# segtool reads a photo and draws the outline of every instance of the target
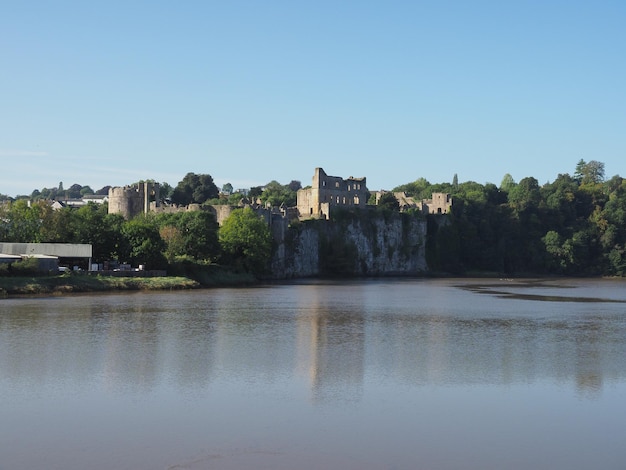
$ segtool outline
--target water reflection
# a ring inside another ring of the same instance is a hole
[[[148,391],[164,380],[181,388],[205,387],[212,379],[275,382],[297,375],[307,378],[313,400],[337,399],[358,400],[367,373],[376,380],[418,385],[435,384],[497,384],[530,383],[538,381],[571,382],[586,395],[600,392],[605,381],[623,381],[625,372],[622,361],[626,354],[626,331],[622,311],[607,304],[593,311],[562,306],[540,310],[522,299],[499,298],[499,289],[489,303],[481,296],[464,295],[461,303],[452,304],[447,293],[456,289],[452,284],[438,285],[439,295],[432,296],[433,285],[419,282],[412,284],[358,283],[329,288],[322,284],[170,294],[144,294],[45,299],[24,299],[5,301],[0,320],[0,371],[4,381],[41,387],[51,382],[70,381],[76,384],[99,380],[108,388],[127,387]]]
[[[625,300],[623,284],[584,282],[526,284],[436,280],[395,280],[334,283],[315,282],[262,288],[0,300],[0,465],[9,468],[435,468],[624,468],[622,411],[626,379],[626,320],[621,302],[538,302],[520,294]]]
[[[358,291],[350,299],[351,304],[357,306],[351,308],[341,303],[336,304],[328,303],[326,292],[323,286],[313,286],[304,290],[297,316],[298,334],[298,354],[300,369],[306,371],[309,378],[314,400],[337,399],[341,397],[352,400],[358,399],[363,380],[364,368],[365,334],[365,324],[364,311],[361,307],[363,301],[358,296]]]

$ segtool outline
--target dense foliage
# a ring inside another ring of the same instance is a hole
[[[220,249],[218,241],[218,225],[214,215],[205,211],[192,211],[188,212],[166,213],[155,216],[160,235],[165,243],[165,256],[171,263],[177,257],[186,256],[196,260],[216,260],[220,253]]]
[[[473,182],[450,184],[430,184],[425,178],[400,186],[396,190],[418,198],[429,198],[432,192],[447,192],[453,195],[454,203],[450,216],[445,218],[432,216],[429,227],[428,261],[431,269],[459,273],[470,271],[489,271],[499,273],[546,273],[576,275],[626,275],[626,180],[618,176],[604,181],[604,165],[598,161],[585,162],[581,160],[577,163],[575,175],[560,174],[554,182],[540,185],[535,178],[527,177],[517,183],[506,174],[499,188],[492,184],[483,185]]]
[[[179,205],[187,205],[193,203],[201,204],[211,199],[218,197],[219,191],[213,180],[212,176],[208,174],[203,174],[187,173],[174,189],[171,195],[172,202]]]
[[[262,224],[267,231],[267,224],[254,214],[250,230],[262,233],[261,244],[242,249],[232,249],[237,238],[250,240],[248,222],[235,217],[238,222],[230,224],[225,238],[224,249],[218,238],[219,227],[214,215],[206,210],[142,215],[126,221],[118,214],[109,214],[107,205],[88,204],[78,209],[65,208],[54,210],[47,201],[39,201],[29,204],[25,199],[0,204],[0,241],[20,243],[88,243],[93,245],[93,262],[117,261],[135,266],[145,265],[147,269],[162,269],[180,262],[208,264],[218,261],[226,253],[228,261],[249,272],[255,272],[270,254],[271,246],[267,248],[265,233],[255,225]],[[241,260],[242,256],[250,259]]]
[[[265,270],[269,261],[271,254],[272,243],[271,234],[267,222],[261,218],[250,208],[236,209],[225,221],[219,232],[219,238],[225,260],[229,263],[240,267],[249,272],[261,273]]]
[[[235,211],[233,220],[226,221],[223,237],[217,236],[220,230],[213,212],[204,210],[156,213],[138,216],[131,220],[125,220],[122,216],[108,213],[107,205],[88,204],[78,209],[69,208],[53,209],[50,201],[61,194],[75,197],[94,192],[87,186],[73,185],[66,191],[61,183],[53,190],[33,191],[35,197],[14,199],[5,197],[0,204],[0,241],[31,243],[88,243],[93,245],[93,262],[102,263],[109,261],[118,262],[134,266],[143,265],[148,269],[199,270],[189,265],[195,265],[206,271],[209,265],[223,260],[244,271],[258,273],[264,270],[271,254],[271,237],[266,223],[251,211]],[[189,173],[173,188],[166,183],[161,184],[161,197],[182,205],[193,203],[202,204],[212,201],[222,201],[217,197],[219,192],[210,175]],[[295,192],[301,185],[293,180],[289,185],[283,186],[273,182],[266,187],[264,199],[273,203],[282,198],[295,202]],[[224,201],[236,205],[243,194],[233,194]],[[223,187],[227,192],[232,191],[232,185],[228,184]]]
[[[129,252],[128,241],[123,238],[122,227],[126,222],[119,214],[108,214],[108,209],[106,205],[89,204],[77,209],[63,208],[55,211],[47,201],[40,200],[30,204],[25,200],[18,200],[13,202],[0,205],[0,240],[19,243],[89,243],[93,245],[93,262],[100,262],[115,259],[125,259]]]
[[[260,197],[261,201],[274,207],[278,207],[282,205],[286,207],[294,207],[297,202],[297,190],[301,188],[300,182],[294,181],[287,185],[282,185],[276,181],[272,181],[264,187]]]

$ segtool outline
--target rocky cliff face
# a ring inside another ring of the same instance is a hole
[[[275,243],[275,248],[271,265],[272,277],[278,279],[294,278],[323,275],[328,276],[346,275],[351,276],[415,275],[427,271],[425,256],[426,222],[417,215],[402,213],[374,213],[367,211],[359,211],[355,213],[342,213],[332,221],[320,220],[305,221],[289,226],[277,220],[272,226]]]

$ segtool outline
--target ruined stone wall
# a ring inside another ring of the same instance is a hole
[[[432,193],[432,199],[423,201],[425,206],[426,206],[429,214],[446,214],[450,211],[452,204],[452,198],[450,194],[446,193]]]
[[[210,209],[215,215],[217,221],[220,227],[225,220],[229,217],[232,211],[237,208],[229,205],[211,205]]]
[[[121,214],[124,218],[130,219],[141,213],[146,213],[159,207],[159,184],[146,182],[135,186],[113,187],[109,189],[108,200],[108,213],[114,213]]]
[[[297,190],[297,207],[300,218],[318,218],[320,217],[318,196],[319,192],[318,190],[311,188]]]
[[[299,190],[297,194],[297,205],[301,219],[310,218],[322,218],[327,217],[333,206],[346,207],[344,206],[364,208],[367,202],[368,192],[366,184],[366,178],[356,178],[350,177],[344,180],[343,178],[327,175],[322,168],[316,168],[311,187]],[[322,208],[322,204],[326,204],[331,208],[325,212]]]
[[[143,188],[124,186],[126,187],[113,187],[109,189],[108,200],[108,213],[113,214],[120,214],[126,219],[130,219],[143,212],[144,202],[144,195]]]

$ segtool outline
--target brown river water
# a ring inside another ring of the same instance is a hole
[[[338,282],[313,281],[251,288],[11,299],[0,300],[0,470],[41,469],[425,469],[626,469],[626,282],[590,279],[570,280],[394,279]]]

